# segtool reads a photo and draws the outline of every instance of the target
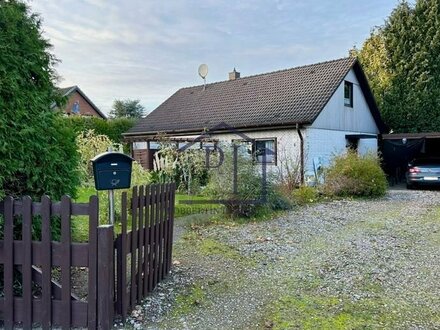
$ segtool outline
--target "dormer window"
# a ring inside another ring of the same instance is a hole
[[[344,105],[348,107],[353,107],[353,83],[346,81],[344,81]]]

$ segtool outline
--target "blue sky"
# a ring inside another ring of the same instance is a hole
[[[200,63],[206,63],[209,68],[207,82],[226,80],[228,74],[234,67],[245,76],[344,57],[353,45],[361,46],[374,26],[381,25],[397,4],[397,0],[373,0],[365,1],[343,0],[334,1],[324,0],[245,0],[241,1],[203,0],[168,0],[164,1],[138,0],[35,0],[30,2],[32,10],[42,14],[44,33],[54,46],[53,53],[62,61],[56,69],[62,78],[60,86],[78,85],[104,112],[109,113],[114,99],[140,99],[147,110],[151,111],[179,88],[201,84],[202,80],[196,72]]]

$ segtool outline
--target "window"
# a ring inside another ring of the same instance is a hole
[[[344,105],[348,107],[353,107],[353,83],[346,81],[344,83]]]
[[[149,141],[149,149],[152,150],[159,150],[160,148],[160,143],[156,141]]]
[[[265,163],[268,164],[276,164],[276,138],[271,138],[273,139],[257,140],[255,141],[254,148],[254,158],[257,163],[262,163],[264,160],[264,156],[265,158]]]
[[[76,100],[73,104],[72,106],[71,113],[74,114],[80,114],[80,105],[78,100]]]
[[[147,142],[133,142],[133,150],[138,150],[147,149]]]
[[[248,141],[239,139],[234,139],[231,141],[234,147],[237,148],[238,155],[239,155],[245,159],[252,161],[252,158],[254,146],[252,141]]]

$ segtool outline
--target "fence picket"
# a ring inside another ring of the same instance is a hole
[[[8,251],[10,253],[9,258],[5,258],[4,267],[4,292],[5,296],[4,313],[4,321],[5,329],[12,329],[14,324],[14,313],[13,302],[14,296],[13,292],[14,276],[14,239],[13,235],[14,219],[14,201],[12,197],[9,196],[5,198],[4,205],[4,251]]]
[[[159,255],[158,276],[158,281],[160,281],[164,278],[163,265],[164,257],[163,259],[164,243],[164,228],[165,202],[166,188],[166,184],[162,184],[164,185],[161,185],[160,204],[160,213],[159,217],[160,221],[159,228]]]
[[[154,249],[154,266],[153,285],[153,289],[156,287],[159,280],[158,278],[159,272],[159,247],[160,241],[159,237],[160,217],[160,211],[161,207],[160,202],[161,189],[161,185],[157,185],[156,188],[156,209],[155,216],[154,237],[155,235],[154,242],[155,240]]]
[[[139,208],[138,215],[139,224],[138,235],[138,245],[137,276],[137,302],[140,303],[142,299],[143,281],[143,261],[144,239],[143,231],[144,229],[143,222],[144,210],[145,200],[144,191],[144,187],[142,184],[139,188],[139,201],[138,210]]]
[[[169,215],[170,209],[170,194],[171,190],[170,187],[171,187],[169,183],[167,183],[166,186],[165,202],[164,209],[165,214],[164,217],[164,252],[163,273],[165,277],[167,275],[169,271],[168,266],[168,253],[167,253],[169,246],[169,219],[170,213]]]
[[[52,295],[51,290],[52,282],[51,284],[52,261],[51,236],[51,202],[48,196],[44,195],[41,199],[41,226],[42,230],[41,232],[42,248],[43,250],[42,257],[42,309],[43,313],[42,318],[42,325],[43,329],[50,329],[52,318],[52,306],[51,299]]]
[[[128,308],[127,303],[127,292],[126,288],[127,282],[127,259],[126,261],[127,253],[127,193],[123,191],[121,199],[121,205],[122,209],[121,212],[121,233],[120,237],[121,247],[118,253],[118,259],[120,255],[120,267],[118,279],[119,279],[120,287],[118,287],[118,298],[120,301],[120,312],[124,323],[126,318]]]
[[[87,318],[89,329],[95,329],[97,326],[97,321],[96,317],[97,311],[97,306],[96,302],[97,298],[98,265],[98,233],[99,211],[99,203],[98,196],[90,196],[89,201],[89,241],[88,245],[89,253],[89,261],[88,265],[89,269],[89,283],[88,294],[87,298],[88,302]]]
[[[143,269],[144,273],[143,292],[144,298],[147,294],[148,290],[148,283],[150,274],[149,271],[149,267],[150,245],[149,235],[150,227],[150,219],[151,191],[150,186],[145,186],[145,217],[144,240],[144,260]]]
[[[61,199],[61,238],[62,254],[63,256],[61,264],[61,280],[62,290],[61,297],[63,313],[61,323],[62,329],[70,329],[71,321],[71,250],[71,230],[70,226],[71,204],[70,197],[65,195]]]
[[[136,296],[137,292],[136,287],[136,261],[137,237],[136,233],[137,227],[137,223],[138,201],[138,188],[133,186],[132,201],[132,212],[131,216],[132,220],[131,241],[131,278],[130,293],[131,291],[130,300],[130,305],[132,309],[135,306],[137,298]]]
[[[154,237],[155,215],[155,211],[157,206],[156,201],[156,185],[152,185],[150,188],[151,192],[150,201],[150,217],[149,240],[150,244],[149,249],[149,260],[148,265],[149,263],[148,282],[148,292],[151,292],[153,289],[153,285],[154,263],[154,254],[155,244]]]
[[[23,327],[27,329],[27,328],[31,328],[32,324],[32,198],[26,195],[23,199],[22,224],[22,238],[24,250],[23,264],[22,269],[22,288],[23,292],[22,296],[23,300],[23,308],[26,312],[23,318]]]
[[[113,317],[114,307],[113,303],[114,267],[113,249],[114,245],[114,229],[113,225],[105,225],[98,227],[98,276],[99,280],[97,284],[98,286],[98,329],[111,329],[113,324]]]
[[[176,184],[172,182],[171,187],[171,195],[170,202],[171,208],[170,212],[169,229],[168,228],[170,237],[169,242],[169,246],[167,250],[168,258],[168,269],[171,269],[172,261],[173,238],[174,218],[175,202],[175,198]]]

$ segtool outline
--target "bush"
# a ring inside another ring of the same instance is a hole
[[[262,196],[262,179],[259,171],[260,167],[255,165],[250,158],[245,152],[241,152],[239,147],[237,162],[237,190],[235,194],[233,190],[234,184],[233,178],[234,176],[234,168],[232,148],[227,146],[221,146],[224,153],[224,161],[222,165],[209,171],[209,181],[203,193],[211,198],[219,200],[231,200],[226,205],[227,212],[233,216],[253,217],[259,213],[265,213],[267,209],[274,210],[284,210],[290,208],[290,203],[288,199],[284,197],[272,182],[268,178],[267,187],[267,200],[265,204],[251,203],[255,200],[261,200]]]
[[[318,191],[315,187],[305,186],[300,186],[299,188],[294,190],[292,194],[295,204],[302,205],[313,203],[318,201],[320,196]]]
[[[381,168],[377,156],[372,154],[368,154],[361,156],[354,152],[347,152],[346,154],[337,156],[332,160],[331,165],[325,172],[324,193],[331,196],[340,196],[377,197],[382,196],[386,193],[387,187],[387,183],[385,174]]]
[[[174,143],[170,143],[165,137],[161,137],[160,143],[161,145],[160,149],[155,155],[154,162],[153,160],[154,169],[151,174],[151,177],[154,183],[175,182],[179,191],[189,194],[199,194],[203,186],[207,185],[208,173],[205,162],[205,151],[203,150],[190,148],[184,151],[179,151]]]
[[[84,187],[94,187],[94,181],[93,172],[90,160],[99,154],[107,151],[110,146],[115,150],[121,150],[121,144],[114,144],[106,135],[98,135],[92,130],[80,133],[77,137],[77,144],[81,159],[78,172],[81,173],[82,185]],[[146,185],[152,182],[150,172],[146,171],[138,162],[134,161],[132,165],[132,170],[131,185],[133,186]],[[107,191],[100,191],[98,194],[100,201],[99,205],[100,211],[100,216],[103,221],[108,218],[108,200]],[[115,196],[115,210],[116,214],[115,218],[119,220],[119,213],[121,209],[121,196],[123,191],[128,192],[128,201],[131,195],[131,189],[127,189],[123,190],[118,190],[118,192]]]

